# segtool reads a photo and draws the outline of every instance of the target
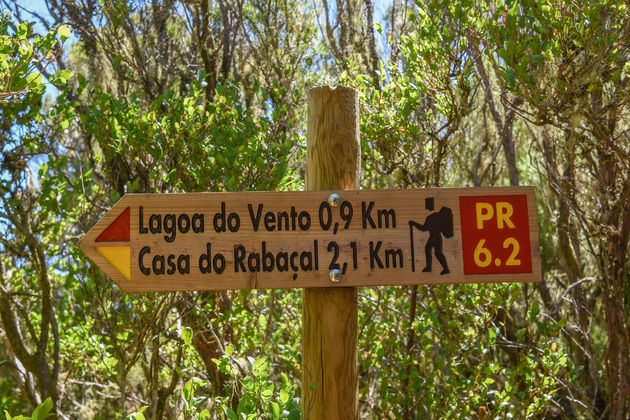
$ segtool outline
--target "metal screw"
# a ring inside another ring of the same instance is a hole
[[[337,283],[341,281],[342,276],[342,272],[338,269],[331,269],[329,273],[329,280],[332,282]]]
[[[336,193],[332,193],[328,198],[327,202],[332,206],[335,207],[339,206],[342,200],[340,195]]]

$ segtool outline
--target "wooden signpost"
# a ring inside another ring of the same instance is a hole
[[[412,189],[408,190],[358,190],[358,172],[360,165],[357,94],[353,89],[319,87],[309,91],[307,192],[252,192],[173,194],[129,194],[122,198],[79,243],[80,249],[127,292],[277,288],[303,288],[303,345],[302,412],[305,418],[358,418],[357,331],[357,286],[540,281],[541,275],[534,191],[532,187]]]

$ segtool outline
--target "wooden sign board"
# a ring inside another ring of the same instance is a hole
[[[159,194],[129,194],[122,198],[79,243],[79,248],[127,292],[272,288],[291,288],[497,282],[528,282],[541,280],[541,275],[534,191],[533,187],[497,187],[493,188],[455,188],[399,190],[361,190],[302,192],[258,192]],[[339,195],[338,203],[328,197],[334,193]]]

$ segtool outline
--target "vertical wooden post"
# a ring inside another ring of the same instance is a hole
[[[352,287],[343,288],[315,288],[303,289],[302,332],[302,352],[303,362],[302,385],[302,414],[304,419],[358,419],[358,374],[357,289]],[[358,114],[358,95],[355,89],[347,87],[324,87],[313,88],[309,91],[308,106],[306,190],[359,189],[360,149]]]

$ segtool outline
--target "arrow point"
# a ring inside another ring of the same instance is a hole
[[[128,207],[96,238],[95,242],[130,242],[130,207]]]

